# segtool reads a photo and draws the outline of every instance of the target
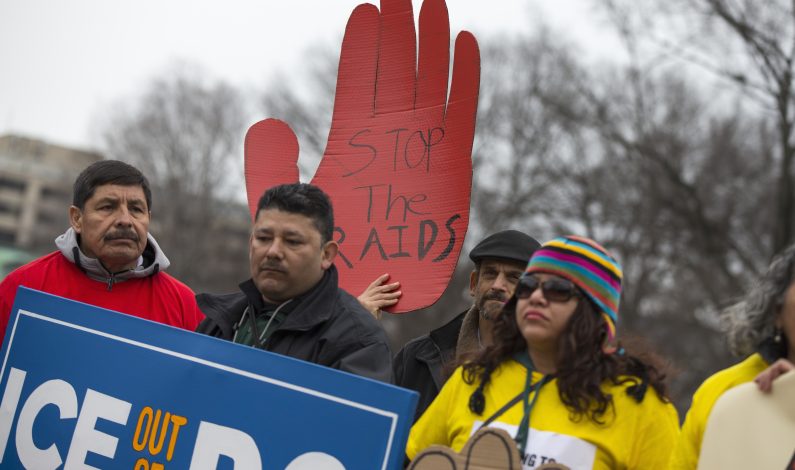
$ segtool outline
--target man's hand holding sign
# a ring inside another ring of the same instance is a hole
[[[429,306],[441,296],[456,264],[468,225],[472,170],[471,159],[479,83],[479,51],[474,35],[462,31],[456,39],[450,97],[448,91],[450,37],[447,10],[444,0],[425,0],[419,18],[419,61],[417,51],[411,0],[382,0],[381,11],[371,4],[358,5],[349,19],[342,46],[332,122],[325,154],[312,181],[330,195],[336,210],[335,238],[341,247],[337,263],[343,287],[350,292],[361,292],[383,273],[400,282],[403,295],[392,311],[405,312]],[[250,127],[245,142],[245,167],[248,198],[252,213],[264,189],[281,183],[298,181],[298,145],[295,135],[285,123],[269,118]]]

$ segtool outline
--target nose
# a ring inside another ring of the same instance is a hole
[[[126,226],[132,226],[132,216],[129,210],[125,205],[121,205],[116,222],[117,225]]]
[[[543,290],[540,284],[531,292],[529,299],[531,303],[536,304],[542,304],[546,302],[546,299],[543,294]]]
[[[495,291],[500,291],[505,293],[509,293],[512,288],[512,284],[508,280],[508,279],[504,273],[500,272],[497,276],[492,285],[491,289]]]
[[[281,240],[277,237],[272,240],[268,246],[266,252],[266,257],[271,258],[281,258],[282,254],[282,248],[283,248]]]

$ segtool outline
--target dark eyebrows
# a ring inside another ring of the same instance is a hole
[[[98,206],[104,204],[109,203],[115,205],[119,204],[119,198],[110,196],[106,196],[99,199],[94,202],[94,205]]]
[[[288,238],[303,241],[307,241],[307,235],[299,230],[294,230],[287,228],[281,229],[275,228],[271,225],[261,224],[260,226],[255,225],[252,230],[253,236],[260,236],[264,235],[277,236],[277,232],[281,238]]]
[[[120,203],[120,198],[113,196],[105,196],[93,202],[97,206],[104,204],[109,203],[115,206]],[[139,198],[129,198],[127,201],[128,206],[139,206],[146,209],[147,205],[145,199]]]
[[[290,230],[285,230],[284,232],[284,236],[287,237],[298,238],[296,239],[304,240],[305,238],[304,234],[298,231]]]
[[[147,207],[146,200],[138,198],[128,199],[128,206],[141,207],[139,208],[146,209]]]

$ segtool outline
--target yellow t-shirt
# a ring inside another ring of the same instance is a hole
[[[563,463],[574,470],[609,469],[640,469],[649,470],[665,468],[679,431],[677,410],[669,403],[664,403],[650,387],[641,403],[626,394],[626,385],[605,384],[603,390],[613,395],[613,405],[602,417],[603,424],[595,423],[585,416],[576,421],[560,400],[556,380],[552,380],[541,388],[530,418],[530,430],[523,459],[525,469],[531,469],[548,462]],[[485,409],[482,415],[475,415],[468,407],[469,399],[477,384],[465,384],[460,367],[447,382],[435,400],[411,429],[406,452],[411,460],[422,450],[433,444],[445,445],[459,452],[481,424],[524,389],[527,369],[514,360],[507,360],[494,371],[490,382],[484,389]],[[515,436],[523,414],[523,405],[521,400],[489,425],[502,428]],[[535,383],[543,377],[535,371],[531,382]]]
[[[753,354],[741,362],[714,374],[704,381],[693,396],[692,403],[682,427],[682,431],[671,458],[669,469],[684,470],[695,470],[698,465],[698,461],[703,436],[710,413],[717,400],[723,393],[736,386],[751,381],[761,372],[768,367],[768,363],[758,354]]]

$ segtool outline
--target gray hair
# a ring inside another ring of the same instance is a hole
[[[793,283],[793,274],[795,270],[795,245],[792,245],[775,257],[766,271],[754,284],[742,300],[730,306],[723,311],[721,318],[728,338],[729,346],[733,353],[742,356],[748,355],[757,350],[760,345],[775,334],[775,321],[784,303],[786,292]]]

